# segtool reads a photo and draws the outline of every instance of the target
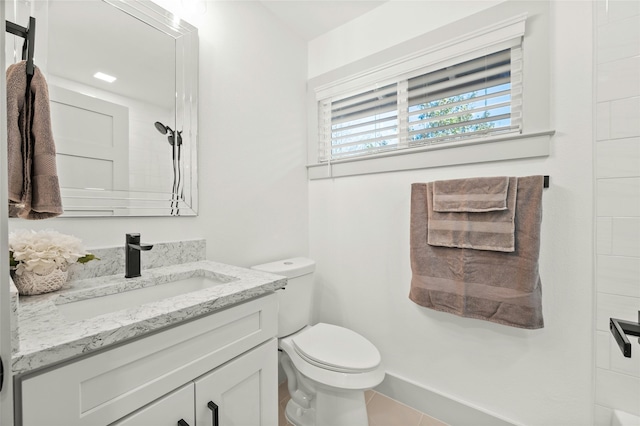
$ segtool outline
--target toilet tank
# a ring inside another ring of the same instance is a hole
[[[252,269],[258,270],[284,276],[288,278],[288,285],[282,290],[277,291],[279,305],[278,326],[278,337],[283,337],[291,334],[301,329],[309,324],[311,316],[313,287],[313,273],[315,269],[315,262],[310,259],[299,257],[272,262],[260,265],[253,266]]]

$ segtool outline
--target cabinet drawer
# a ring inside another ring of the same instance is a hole
[[[176,426],[180,420],[191,426],[195,426],[195,419],[193,405],[195,393],[193,382],[154,402],[121,420],[109,425],[113,426]]]
[[[277,301],[275,293],[212,314],[207,316],[87,357],[49,371],[23,378],[21,382],[22,409],[20,413],[23,426],[86,425],[106,425],[119,419],[267,340],[275,336],[277,331]]]

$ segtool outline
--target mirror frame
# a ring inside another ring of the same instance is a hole
[[[87,189],[61,188],[63,208],[68,205],[71,211],[60,217],[112,217],[117,216],[126,217],[169,216],[198,216],[198,166],[198,56],[199,52],[197,28],[179,18],[170,12],[150,1],[130,0],[101,0],[175,39],[176,78],[175,118],[174,129],[181,129],[183,142],[190,147],[188,157],[183,156],[183,190],[184,196],[179,202],[177,210],[171,207],[171,198],[163,198],[164,193],[129,191],[114,191]],[[170,197],[170,192],[165,193]]]

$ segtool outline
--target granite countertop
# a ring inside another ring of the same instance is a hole
[[[205,260],[144,270],[141,277],[127,279],[120,275],[106,276],[72,281],[62,290],[44,295],[20,297],[17,313],[18,323],[18,347],[12,358],[13,375],[18,375],[51,365],[169,326],[201,316],[284,287],[287,281],[285,277]],[[81,320],[73,320],[61,313],[56,306],[76,301],[128,291],[187,278],[194,276],[203,276],[216,279],[220,283],[211,287],[198,290]]]

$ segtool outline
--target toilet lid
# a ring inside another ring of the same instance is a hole
[[[352,330],[329,324],[319,323],[296,336],[292,340],[294,348],[299,355],[314,365],[330,370],[344,372],[362,372],[374,370],[380,364],[381,358],[377,348],[365,338]]]

